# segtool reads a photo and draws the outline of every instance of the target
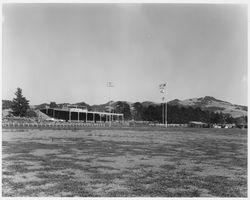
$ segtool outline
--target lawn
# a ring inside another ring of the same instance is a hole
[[[238,129],[194,129],[186,128],[152,129],[126,129],[122,130],[96,129],[89,128],[85,130],[10,130],[4,129],[2,133],[2,196],[51,196],[55,197],[68,196],[93,197],[247,197],[247,131]]]

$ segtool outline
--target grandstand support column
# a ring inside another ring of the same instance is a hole
[[[86,112],[86,124],[88,119],[87,117],[88,113],[89,112]]]
[[[55,118],[55,109],[53,109],[53,118]]]
[[[99,114],[100,118],[100,123],[101,121],[101,113]]]
[[[79,121],[79,111],[78,113],[78,123]]]
[[[71,112],[69,110],[69,121],[71,121]]]
[[[95,122],[95,113],[93,113],[93,122]]]

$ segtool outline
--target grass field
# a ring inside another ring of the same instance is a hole
[[[145,196],[159,197],[247,197],[247,131],[238,129],[191,129],[187,128],[179,129],[170,128],[166,130],[127,129],[121,130],[90,129],[73,131],[67,130],[16,130],[3,130],[2,137],[2,196],[69,196],[134,197]]]

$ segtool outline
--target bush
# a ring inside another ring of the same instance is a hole
[[[28,109],[26,113],[26,117],[38,117],[37,113],[33,110],[29,109]]]

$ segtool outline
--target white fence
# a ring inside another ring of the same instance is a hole
[[[18,127],[27,128],[62,128],[69,129],[74,128],[89,127],[103,127],[108,126],[108,124],[102,123],[28,123],[10,122],[3,122],[2,125],[3,128],[8,128],[6,127],[15,128],[20,128]]]

